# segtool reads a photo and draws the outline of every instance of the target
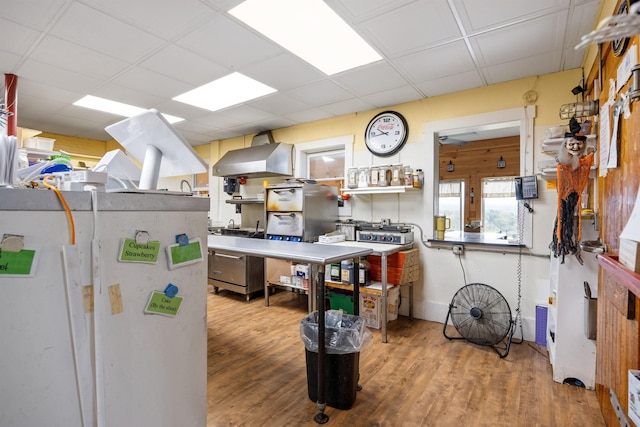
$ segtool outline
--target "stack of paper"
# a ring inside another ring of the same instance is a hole
[[[14,136],[0,135],[0,186],[10,186],[14,185],[16,181],[17,163],[17,155],[18,151],[17,144],[17,138]]]

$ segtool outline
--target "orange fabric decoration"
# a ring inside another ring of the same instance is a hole
[[[588,182],[590,170],[593,163],[594,157],[593,152],[580,158],[578,166],[574,169],[568,164],[557,163],[558,197],[558,210],[557,214],[554,240],[552,247],[555,256],[562,254],[564,259],[564,255],[570,253],[575,254],[579,254],[579,242],[581,238],[581,216],[578,211],[577,220],[577,227],[573,231],[573,219],[577,209],[581,206],[582,193]]]

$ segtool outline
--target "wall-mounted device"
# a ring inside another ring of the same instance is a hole
[[[231,195],[239,191],[239,184],[237,178],[232,178],[226,177],[224,178],[223,179],[223,191],[229,195]]]
[[[537,180],[536,176],[525,176],[521,177],[515,177],[515,188],[516,200],[530,199],[534,199],[538,198],[538,193]]]

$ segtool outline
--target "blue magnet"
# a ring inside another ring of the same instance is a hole
[[[185,234],[178,234],[180,235],[176,235],[176,243],[180,246],[185,246],[189,244],[189,239],[187,235]]]
[[[165,287],[164,293],[167,297],[172,298],[176,296],[178,292],[178,287],[170,283],[169,283],[166,288]]]

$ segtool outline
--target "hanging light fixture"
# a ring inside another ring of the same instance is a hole
[[[451,160],[450,160],[446,167],[447,172],[453,172],[455,169],[455,165],[453,164]]]
[[[505,168],[506,166],[506,162],[501,155],[500,158],[497,163],[497,167],[500,168]]]

